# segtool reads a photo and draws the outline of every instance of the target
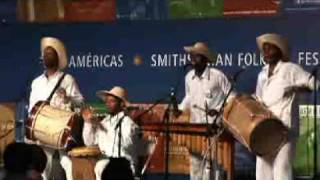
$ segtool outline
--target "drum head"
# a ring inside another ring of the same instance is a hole
[[[250,144],[251,150],[255,153],[260,156],[268,155],[277,153],[282,146],[286,143],[287,139],[287,129],[282,122],[276,119],[268,119],[258,124],[258,126],[254,129],[250,138]]]
[[[69,156],[74,157],[95,157],[100,155],[101,153],[98,147],[96,146],[90,146],[86,147],[80,147],[74,148],[70,151],[68,153]]]

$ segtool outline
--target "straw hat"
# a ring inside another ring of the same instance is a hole
[[[107,91],[109,90],[101,90],[97,92],[97,96],[101,98],[103,100],[105,100],[105,97],[109,95],[116,97],[123,101],[125,106],[128,106],[129,104],[128,100],[127,99],[127,91],[123,88],[119,86],[117,86],[113,87],[111,90]]]
[[[194,54],[199,54],[204,56],[210,61],[208,62],[213,62],[215,59],[213,54],[210,50],[206,43],[202,42],[197,42],[192,46],[185,46],[184,49],[187,53]]]
[[[282,56],[282,61],[289,61],[289,56],[290,58],[289,52],[289,48],[287,39],[277,34],[268,33],[266,34],[261,35],[256,38],[257,44],[260,51],[261,52],[263,52],[263,45],[264,43],[268,43],[272,44],[276,46],[281,50],[283,57]]]
[[[64,69],[67,65],[67,57],[66,50],[64,45],[59,39],[51,37],[45,37],[41,39],[41,54],[42,58],[44,54],[44,50],[46,47],[50,47],[54,48],[58,55],[59,63],[59,69]]]

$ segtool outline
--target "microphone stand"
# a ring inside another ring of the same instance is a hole
[[[165,180],[168,180],[169,176],[169,144],[170,146],[169,139],[169,125],[170,119],[169,121],[170,115],[170,111],[172,104],[173,103],[169,102],[168,106],[165,111],[163,119],[163,123],[164,122],[166,126],[165,131],[165,138],[166,142],[165,147]]]
[[[125,111],[124,114],[119,120],[114,129],[116,129],[114,130],[118,129],[118,158],[122,157],[121,156],[121,148],[122,132],[122,122],[124,118],[126,115]]]
[[[179,87],[180,86],[182,77],[179,77],[176,84],[175,83],[175,87],[170,88],[170,100],[165,112],[163,119],[163,124],[164,122],[166,126],[165,137],[166,141],[165,148],[165,180],[168,180],[169,178],[169,149],[170,143],[169,141],[170,137],[169,130],[170,114],[171,111],[171,114],[173,109],[175,111],[178,110],[177,104],[176,93],[176,92]],[[187,66],[187,63],[184,67],[183,72],[185,71]],[[181,76],[185,76],[183,75],[185,74],[181,73]]]
[[[118,130],[118,155],[119,159],[121,156],[121,146],[122,132],[121,133],[122,129],[122,125],[121,124],[123,123],[120,123]]]
[[[170,137],[169,132],[170,112],[172,108],[176,108],[177,104],[176,97],[175,98],[176,92],[181,83],[181,79],[183,78],[178,78],[177,82],[175,85],[176,88],[171,88],[170,90],[170,94],[165,96],[164,98],[159,99],[151,106],[146,110],[140,114],[134,119],[137,120],[138,120],[138,125],[140,128],[141,124],[140,118],[144,115],[150,111],[157,105],[161,103],[166,101],[169,96],[170,98],[170,99],[167,107],[164,113],[163,120],[162,122],[165,123],[166,127],[165,132],[165,137],[166,141],[165,148],[166,148],[165,155],[165,180],[168,180],[169,178],[169,144],[170,146],[169,139]],[[186,64],[184,67],[183,72],[184,72],[189,65],[192,65],[190,64]],[[181,76],[185,75],[183,73],[182,72]]]
[[[220,114],[222,114],[223,110],[227,100],[231,94],[233,90],[237,80],[238,76],[243,72],[245,71],[242,68],[239,72],[235,73],[235,75],[230,78],[230,84],[231,84],[230,88],[227,93],[225,97],[224,98],[223,102],[218,111],[218,112],[213,121],[212,128],[215,129],[220,127],[217,124],[217,120]]]
[[[224,128],[222,128],[222,126],[217,124],[218,117],[222,114],[225,105],[227,100],[231,94],[233,90],[237,80],[238,76],[243,72],[244,72],[244,69],[241,69],[241,70],[234,74],[230,80],[230,88],[227,93],[223,100],[223,102],[219,109],[218,108],[218,112],[213,121],[212,125],[208,129],[210,132],[207,133],[213,133],[216,138],[214,138],[215,150],[215,159],[218,155],[218,144],[221,133],[217,133]],[[218,162],[217,161],[216,163],[215,172],[215,179],[219,179],[220,177],[221,176],[220,171],[218,166]],[[213,132],[211,131],[214,130]],[[216,161],[218,160],[216,159]],[[219,177],[217,177],[218,175]]]
[[[166,101],[168,95],[166,95],[166,96],[162,98],[157,100],[149,107],[136,117],[134,118],[135,122],[138,122],[139,127],[141,124],[140,118],[144,115],[151,111],[154,107],[163,102],[165,102],[165,99]]]
[[[213,170],[213,168],[212,170],[213,166],[213,159],[212,154],[211,141],[210,137],[212,133],[212,129],[209,123],[208,116],[208,114],[209,110],[207,101],[205,101],[205,110],[206,116],[205,116],[207,128],[207,137],[206,135],[207,140],[209,156],[209,169],[210,167],[209,171],[211,175]],[[217,152],[217,146],[215,146],[215,152]],[[215,164],[215,169],[217,169],[216,162]],[[206,161],[206,159],[203,160]],[[206,163],[207,162],[203,163],[206,164]],[[216,143],[218,142],[213,142]]]
[[[170,100],[166,109],[163,116],[162,122],[165,123],[166,127],[165,132],[165,137],[166,141],[165,148],[166,148],[165,155],[165,179],[168,180],[169,176],[169,155],[168,151],[169,147],[169,125],[170,111],[172,108],[172,99],[174,99],[170,96],[174,95],[172,92],[171,93],[166,95],[166,96],[155,101],[149,108],[145,110],[135,118],[135,122],[137,122],[138,126],[141,127],[141,122],[140,118],[144,115],[151,111],[154,107],[163,102],[167,102],[165,101],[170,97]]]
[[[163,123],[164,123],[166,128],[165,129],[165,137],[166,141],[165,148],[165,180],[168,180],[169,178],[169,153],[170,141],[169,143],[170,137],[169,130],[170,116],[173,110],[177,110],[177,103],[175,95],[176,93],[175,88],[171,88],[170,91],[170,100],[168,105],[165,111],[163,119]]]
[[[181,83],[181,79],[183,78],[179,78],[177,81],[177,84],[174,86],[177,88],[171,88],[171,90],[170,94],[165,95],[164,97],[159,99],[155,101],[155,103],[143,112],[136,117],[135,119],[136,121],[137,119],[140,126],[140,122],[139,119],[144,115],[149,112],[157,105],[161,103],[166,101],[169,95],[171,98],[171,94],[173,91],[174,95],[176,94],[176,90],[177,90]],[[186,64],[183,66],[183,70],[185,71],[187,67],[191,65],[192,64]],[[184,75],[183,73],[182,75]]]

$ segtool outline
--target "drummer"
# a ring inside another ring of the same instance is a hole
[[[51,37],[45,37],[41,39],[41,56],[43,60],[44,73],[39,76],[32,81],[30,97],[29,104],[29,113],[33,106],[39,101],[49,101],[50,105],[57,108],[66,110],[70,111],[83,102],[83,97],[80,92],[76,82],[74,78],[69,74],[64,75],[63,70],[68,66],[66,50],[64,45],[59,39]],[[42,146],[47,156],[47,164],[44,172],[42,175],[44,180],[48,180],[51,179],[52,164],[52,160],[55,149],[47,147]],[[65,153],[60,152],[60,163],[64,169],[71,166],[71,161],[63,154]],[[58,88],[54,92],[54,88],[60,79],[62,80]],[[49,94],[53,94],[51,98]]]
[[[123,88],[118,86],[114,86],[110,91],[106,90],[97,91],[97,95],[104,101],[108,111],[108,115],[101,121],[97,121],[92,115],[91,109],[86,109],[82,111],[82,115],[85,121],[83,131],[83,138],[85,145],[89,146],[94,145],[98,145],[104,157],[96,163],[95,168],[96,179],[99,180],[101,179],[102,172],[109,162],[109,158],[125,157],[130,161],[132,170],[134,173],[137,162],[137,150],[139,142],[138,131],[138,127],[133,121],[130,117],[125,114],[124,109],[128,104],[127,97],[127,91]]]
[[[208,123],[212,123],[215,116],[219,116],[218,111],[221,107],[226,96],[231,87],[230,83],[226,76],[222,72],[215,68],[210,68],[208,65],[214,61],[213,55],[206,43],[202,42],[197,42],[193,45],[184,47],[185,51],[190,54],[191,58],[191,62],[193,69],[186,74],[185,81],[185,97],[180,105],[179,109],[184,110],[190,110],[191,114],[190,122],[195,123],[200,123],[205,124],[207,118]],[[193,180],[201,179],[208,180],[214,178],[213,174],[213,170],[210,165],[213,162],[206,161],[206,163],[202,163],[203,159],[202,155],[193,152],[189,152],[191,153],[190,162],[190,179]]]
[[[311,74],[303,70],[300,66],[289,61],[288,41],[283,37],[277,34],[263,34],[257,38],[257,44],[259,49],[263,55],[266,63],[259,74],[257,83],[256,96],[289,128],[289,142],[282,147],[277,154],[269,157],[257,157],[256,166],[256,180],[293,180],[292,169],[292,163],[294,155],[295,142],[298,134],[298,129],[299,127],[298,120],[293,118],[292,113],[293,102],[297,92],[304,90],[314,89],[313,83],[314,79]]]

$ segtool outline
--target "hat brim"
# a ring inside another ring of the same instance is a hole
[[[41,39],[41,55],[43,58],[43,53],[46,47],[52,47],[57,52],[59,60],[59,69],[65,69],[67,67],[68,61],[65,47],[63,43],[59,40],[55,38],[51,37],[45,37]]]
[[[260,52],[263,53],[263,45],[266,43],[272,44],[279,48],[281,51],[283,56],[281,60],[285,62],[289,61],[290,58],[289,53],[289,49],[288,45],[280,41],[284,41],[285,40],[276,39],[272,37],[269,37],[272,35],[268,34],[264,34],[266,35],[262,35],[256,38],[256,41]]]
[[[215,58],[213,54],[211,52],[199,51],[200,50],[192,46],[185,46],[183,47],[185,51],[186,52],[190,54],[199,54],[205,56],[210,63],[214,62]]]
[[[112,96],[117,98],[123,102],[125,107],[130,106],[130,105],[129,101],[112,93],[109,91],[103,90],[101,90],[97,92],[96,95],[101,99],[104,101],[105,101],[105,97],[108,96]]]

